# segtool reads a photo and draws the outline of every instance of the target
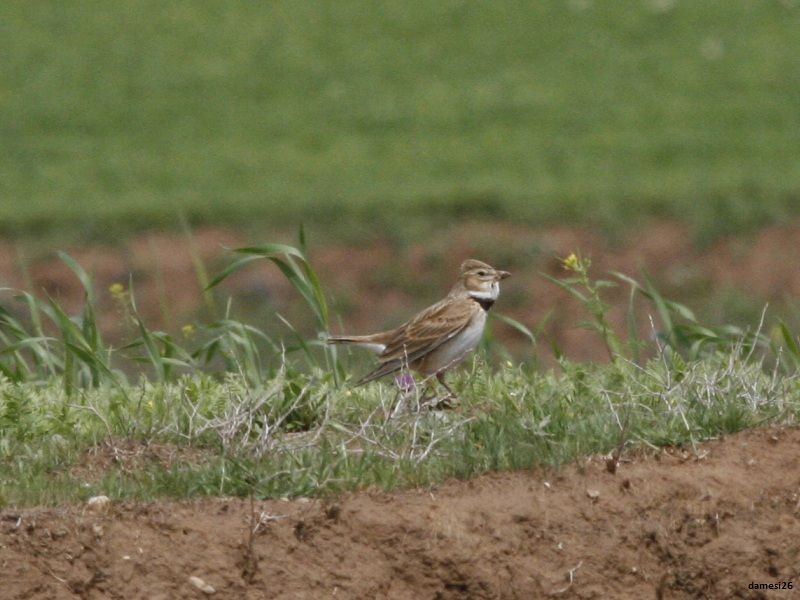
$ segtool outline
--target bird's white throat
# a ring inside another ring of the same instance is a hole
[[[499,283],[495,282],[492,282],[491,286],[488,290],[474,291],[468,291],[469,296],[477,300],[489,300],[494,301],[498,299],[499,293]]]

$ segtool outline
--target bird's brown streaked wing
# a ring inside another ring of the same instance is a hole
[[[468,299],[458,300],[447,299],[424,310],[405,325],[398,328],[396,336],[388,343],[387,347],[380,357],[381,364],[373,371],[360,380],[357,385],[363,384],[399,370],[403,365],[410,364],[428,354],[460,332],[470,321],[479,307],[476,303]]]
[[[380,356],[380,361],[385,362],[398,359],[413,361],[420,358],[462,330],[480,308],[476,303],[468,299],[452,300],[448,299],[430,307],[416,316],[403,327],[398,328],[397,333]]]

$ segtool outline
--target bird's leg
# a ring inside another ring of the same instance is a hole
[[[449,396],[455,397],[455,394],[450,387],[446,384],[444,376],[444,372],[439,372],[435,374],[438,381],[447,391]]]
[[[418,398],[417,407],[419,408],[433,404],[436,398],[435,391],[431,393],[429,382],[425,380],[422,386],[421,391],[417,393],[417,400]]]
[[[453,391],[447,384],[444,377],[445,373],[441,371],[436,374],[437,381],[447,390],[448,394],[441,400],[437,403],[437,407],[446,408],[452,408],[452,402],[457,399],[456,395]]]
[[[439,399],[438,396],[435,384],[430,381],[430,377],[426,377],[423,383],[422,390],[422,394],[419,400],[418,407],[425,407],[429,409],[434,409],[441,406],[447,399]]]

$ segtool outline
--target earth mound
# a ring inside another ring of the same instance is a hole
[[[559,469],[490,474],[468,481],[451,481],[432,489],[344,494],[335,498],[256,501],[229,498],[26,509],[5,508],[0,514],[0,552],[4,599],[87,598],[384,598],[790,598],[800,582],[800,430],[771,428],[743,432],[688,448],[667,448],[628,455],[612,474],[604,457],[590,457]],[[774,588],[753,588],[768,583]]]

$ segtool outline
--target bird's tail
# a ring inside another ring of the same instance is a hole
[[[366,342],[364,338],[369,336],[327,336],[325,340],[327,344],[356,344]]]
[[[378,341],[374,335],[365,335],[361,336],[329,336],[325,338],[325,342],[329,344],[348,344],[358,346],[379,354],[385,350],[385,344]]]

